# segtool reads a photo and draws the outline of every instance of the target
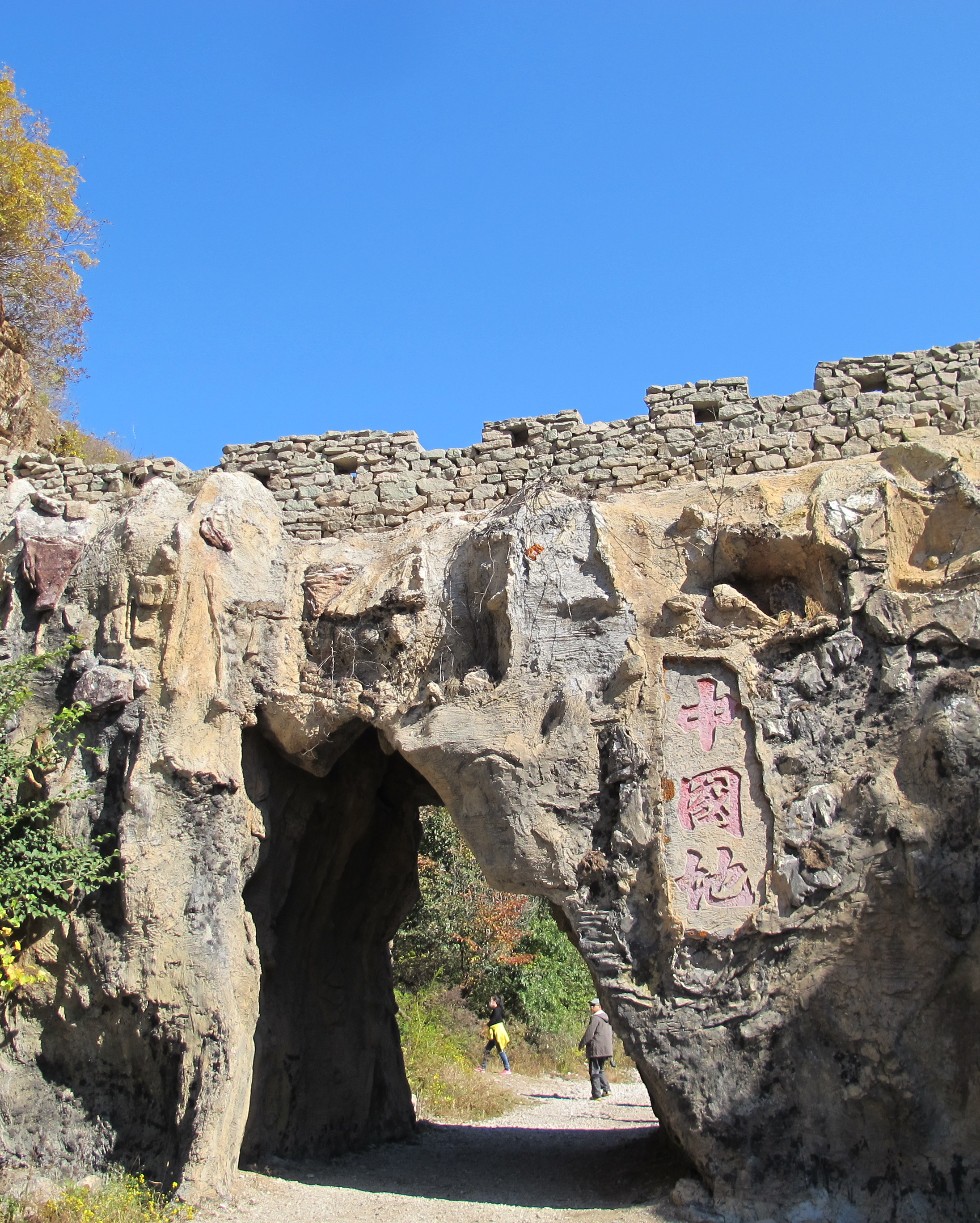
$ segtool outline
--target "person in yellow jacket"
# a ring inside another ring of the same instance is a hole
[[[495,1049],[498,1053],[503,1064],[502,1074],[511,1074],[511,1070],[508,1057],[505,1050],[509,1043],[509,1039],[504,1022],[504,1012],[499,997],[492,994],[489,1001],[489,1013],[487,1022],[488,1030],[488,1040],[484,1050],[482,1063],[479,1069],[484,1072],[487,1068],[488,1058]]]

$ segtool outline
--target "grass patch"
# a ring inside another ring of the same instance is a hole
[[[474,1019],[454,991],[426,991],[414,994],[397,991],[398,1019],[407,1077],[416,1101],[416,1116],[429,1120],[480,1120],[501,1115],[516,1105],[518,1100],[497,1078],[476,1073],[483,1047]]]
[[[132,1176],[122,1172],[111,1172],[101,1184],[69,1184],[53,1199],[34,1201],[9,1197],[0,1199],[0,1223],[176,1223],[194,1218],[194,1211],[191,1206],[177,1201],[150,1185],[142,1175]]]

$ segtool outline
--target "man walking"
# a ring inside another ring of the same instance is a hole
[[[611,1026],[598,998],[593,998],[590,1003],[591,1018],[579,1045],[579,1049],[585,1048],[588,1060],[592,1094],[592,1099],[596,1100],[611,1094],[610,1087],[604,1071],[605,1063],[613,1056],[613,1035]]]

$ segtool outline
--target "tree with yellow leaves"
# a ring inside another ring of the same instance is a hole
[[[0,326],[6,321],[16,329],[41,405],[57,408],[63,404],[66,385],[81,374],[80,362],[84,349],[84,326],[91,313],[81,290],[81,271],[95,263],[96,223],[82,211],[75,198],[82,177],[65,152],[48,144],[49,129],[46,121],[23,102],[9,67],[0,69]]]

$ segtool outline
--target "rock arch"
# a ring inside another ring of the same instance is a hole
[[[110,516],[101,506],[82,531],[7,493],[16,530],[5,542],[12,578],[28,538],[74,549],[60,591],[40,590],[38,571],[24,571],[11,588],[3,631],[13,652],[78,630],[92,643],[73,676],[94,701],[90,738],[106,747],[83,822],[111,818],[127,872],[115,902],[103,899],[76,915],[63,942],[51,935],[34,949],[54,975],[9,1008],[0,1101],[8,1159],[27,1158],[43,1131],[46,1159],[138,1152],[174,1169],[190,1192],[225,1184],[244,1141],[300,1150],[303,1141],[277,1103],[269,1131],[246,1124],[253,1089],[266,1109],[289,1079],[285,1069],[252,1077],[263,958],[276,851],[262,786],[260,734],[293,769],[326,781],[366,754],[362,771],[381,796],[389,775],[404,794],[429,787],[449,805],[495,886],[545,895],[560,907],[650,1091],[656,1113],[725,1203],[741,1197],[783,1212],[799,1201],[875,1217],[973,1216],[980,1193],[980,1078],[972,1036],[979,992],[977,854],[978,599],[976,553],[963,553],[977,514],[978,441],[967,433],[862,459],[731,479],[723,506],[707,484],[590,500],[548,485],[530,486],[485,514],[423,516],[391,530],[306,542],[286,536],[275,497],[247,474],[211,474],[195,492],[154,479]],[[395,1132],[403,1113],[383,1054],[384,1093],[362,1088],[361,1134]],[[941,527],[949,554],[928,564],[914,553],[926,510]],[[281,913],[296,942],[316,874],[304,859],[305,879]],[[404,894],[395,886],[370,919],[379,938]],[[297,1046],[307,1039],[285,991],[265,1015],[287,1012]],[[704,565],[722,538],[734,585]],[[334,893],[358,903],[356,870]],[[801,596],[772,600],[789,582]]]

